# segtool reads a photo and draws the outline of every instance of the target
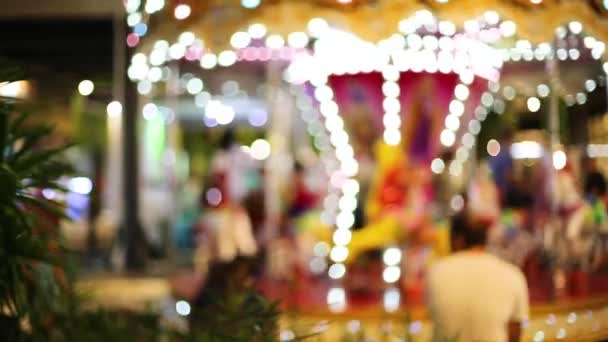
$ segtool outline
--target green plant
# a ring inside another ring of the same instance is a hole
[[[28,122],[29,115],[23,112],[15,101],[0,97],[0,291],[0,338],[17,339],[25,331],[43,334],[53,326],[54,317],[52,313],[60,311],[64,303],[59,299],[70,292],[70,284],[67,279],[66,266],[63,259],[57,231],[57,221],[64,215],[61,207],[56,203],[47,200],[38,195],[40,189],[50,189],[56,191],[65,191],[57,180],[71,169],[57,158],[68,146],[52,148],[45,147],[51,128],[44,125],[33,125]],[[19,75],[12,70],[7,76],[0,79],[4,81],[14,81]]]
[[[161,326],[159,314],[118,311],[91,307],[74,289],[75,278],[66,252],[62,247],[58,229],[59,219],[64,217],[64,208],[40,195],[41,190],[66,191],[58,180],[72,171],[70,167],[59,159],[68,146],[48,147],[48,140],[52,130],[48,125],[31,124],[19,103],[12,99],[0,98],[0,341],[177,341],[276,341],[278,336],[279,311],[276,304],[269,302],[254,290],[251,281],[252,261],[238,262],[216,268],[210,277],[199,304],[193,308],[190,330],[185,333]],[[18,73],[11,69],[4,78],[0,74],[0,84],[18,79]]]
[[[199,297],[194,304],[190,319],[191,337],[196,341],[275,341],[278,334],[278,328],[279,312],[277,303],[272,303],[260,295],[252,286],[253,282],[251,277],[256,261],[243,258],[239,258],[229,263],[219,263],[212,266],[205,285]]]

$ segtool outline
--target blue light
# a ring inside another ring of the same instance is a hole
[[[603,0],[603,4],[604,8],[608,10],[608,0]]]
[[[241,0],[241,2],[242,6],[246,8],[251,9],[255,8],[259,6],[261,2],[261,0]]]
[[[148,27],[145,23],[139,23],[135,25],[133,31],[137,36],[141,37],[143,36],[147,33]]]

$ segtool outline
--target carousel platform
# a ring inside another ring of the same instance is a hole
[[[326,294],[330,284],[322,281],[301,284],[296,288],[286,283],[266,282],[260,285],[264,292],[283,303],[284,311],[282,326],[287,337],[292,331],[297,335],[304,335],[319,331],[310,341],[337,341],[350,337],[367,341],[400,341],[405,337],[412,341],[429,341],[432,328],[425,307],[419,303],[410,304],[406,299],[400,309],[392,313],[386,312],[383,306],[382,298],[366,295],[348,295],[348,307],[343,312],[331,312],[325,304]],[[531,287],[532,304],[530,321],[525,324],[524,341],[599,341],[608,339],[608,274],[589,278],[583,292],[565,295],[559,299],[549,299],[545,296],[534,295],[544,291],[541,287]],[[159,277],[90,277],[79,282],[79,288],[91,295],[95,302],[103,306],[132,310],[142,310],[158,308],[160,304],[171,298],[171,286],[168,279]]]

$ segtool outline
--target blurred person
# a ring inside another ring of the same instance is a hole
[[[606,206],[607,198],[608,186],[604,175],[600,172],[594,159],[588,158],[585,166],[586,170],[584,189],[586,202],[589,206],[588,215],[588,222],[592,222],[598,235],[599,243],[599,255],[598,260],[605,258],[606,247],[608,247],[608,215]]]
[[[533,201],[532,197],[522,193],[516,193],[511,192],[500,215],[494,223],[488,233],[487,251],[519,267],[523,266],[528,257],[540,245],[534,238],[532,226],[532,215]]]
[[[469,194],[471,210],[488,218],[493,220],[499,217],[501,212],[499,191],[493,180],[489,166],[486,162],[482,162],[477,169],[474,178],[469,187]]]
[[[516,267],[487,252],[485,248],[487,238],[489,223],[474,218],[467,209],[452,218],[452,247],[455,253],[437,262],[430,268],[427,278],[427,298],[433,321],[433,341],[456,340],[461,342],[474,341],[490,341],[494,342],[511,341],[519,341],[521,336],[521,325],[529,316],[529,307],[527,283],[522,272]]]
[[[253,232],[251,220],[246,209],[240,203],[236,202],[229,197],[224,197],[225,191],[221,186],[217,187],[214,186],[209,189],[216,192],[218,198],[214,199],[205,194],[205,200],[209,202],[199,222],[199,226],[203,235],[205,241],[202,246],[206,253],[211,253],[210,259],[225,263],[233,261],[237,256],[252,257],[256,255],[257,251],[257,244]],[[223,176],[215,179],[216,184],[222,182]]]
[[[216,174],[220,174],[224,176],[224,183],[220,185],[226,190],[223,194],[223,199],[240,204],[251,190],[251,178],[256,176],[257,170],[257,162],[236,143],[235,133],[232,128],[228,128],[223,134],[219,143],[219,148],[211,160],[211,173]]]
[[[194,247],[194,228],[198,219],[201,215],[201,210],[199,203],[198,195],[200,194],[200,185],[193,179],[191,179],[183,185],[181,195],[178,199],[178,213],[176,221],[174,224],[174,238],[178,248],[183,249],[190,249]]]
[[[269,242],[268,251],[268,273],[271,279],[282,281],[290,281],[294,279],[296,275],[296,270],[298,266],[298,247],[294,235],[291,231],[287,220],[283,220],[279,224],[279,229],[278,234],[273,240]]]
[[[500,151],[497,156],[490,158],[489,163],[494,180],[497,186],[502,200],[504,201],[511,187],[513,187],[514,175],[514,165],[512,157],[510,153],[510,148],[513,141],[513,135],[511,131],[505,131],[499,139],[500,147]]]
[[[583,163],[584,167],[584,192],[586,200],[590,202],[597,200],[604,200],[608,188],[606,180],[603,174],[598,170],[597,164],[595,160],[590,158],[586,158]]]
[[[301,164],[297,163],[294,166],[292,185],[294,191],[288,215],[293,218],[299,216],[312,208],[316,205],[318,198],[317,194],[310,191],[305,178],[305,169]]]

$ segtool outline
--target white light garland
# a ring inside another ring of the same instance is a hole
[[[398,145],[401,141],[401,134],[400,130],[401,124],[401,108],[399,98],[400,92],[400,88],[398,83],[399,79],[399,72],[395,70],[395,66],[387,66],[383,73],[384,81],[382,89],[385,97],[383,105],[384,112],[383,121],[384,127],[383,140],[389,145]]]
[[[349,137],[344,127],[333,92],[327,83],[327,76],[317,80],[314,92],[315,99],[319,102],[319,108],[336,154],[336,158],[339,162],[339,169],[333,172],[331,184],[334,188],[342,190],[340,196],[336,202],[327,198],[325,202],[326,206],[336,207],[337,213],[335,220],[336,229],[333,236],[334,246],[330,253],[330,260],[335,263],[329,268],[329,276],[333,279],[341,279],[347,270],[343,263],[349,255],[347,246],[351,237],[350,230],[354,223],[354,214],[357,204],[358,182],[356,186],[357,190],[353,192],[352,185],[344,186],[354,182],[358,171],[358,163],[354,157],[354,152],[349,142]]]
[[[165,41],[157,41],[149,55],[135,54],[128,69],[128,77],[141,84],[159,82],[159,68],[171,59],[197,59],[203,69],[212,69],[218,66],[228,67],[240,60],[255,60],[284,59],[295,63],[302,59],[307,68],[303,68],[307,78],[285,77],[295,83],[311,82],[315,87],[315,96],[319,102],[319,110],[324,120],[310,123],[308,129],[318,131],[318,126],[329,134],[315,136],[315,144],[331,148],[337,164],[334,168],[327,166],[333,187],[328,194],[324,217],[335,223],[338,229],[334,233],[334,246],[329,254],[334,263],[330,268],[330,276],[335,279],[341,279],[346,271],[345,261],[348,255],[348,244],[351,238],[350,229],[353,224],[359,186],[355,178],[359,168],[331,89],[327,84],[327,75],[379,71],[383,71],[384,81],[382,89],[385,98],[383,109],[384,140],[387,144],[396,145],[401,141],[401,124],[398,80],[401,71],[455,73],[460,75],[461,82],[457,85],[440,139],[443,146],[452,147],[456,141],[458,131],[463,128],[468,131],[460,137],[462,146],[455,150],[457,158],[447,167],[444,161],[438,158],[431,163],[433,173],[441,173],[447,168],[453,176],[462,173],[462,164],[466,160],[490,108],[505,104],[488,92],[482,95],[482,103],[475,111],[475,117],[466,126],[460,123],[470,92],[468,87],[476,76],[497,81],[503,61],[544,60],[552,55],[551,45],[544,43],[534,47],[529,42],[520,40],[514,48],[497,50],[486,44],[517,35],[517,26],[511,21],[501,21],[497,13],[489,10],[480,20],[465,21],[465,33],[457,33],[456,26],[448,21],[439,21],[426,9],[399,23],[399,31],[406,36],[396,34],[376,44],[365,42],[353,35],[332,29],[324,19],[315,18],[310,21],[306,32],[293,32],[286,36],[268,33],[264,25],[258,23],[234,34],[230,42],[234,50],[226,50],[215,54],[208,51],[198,54],[194,53],[205,44],[189,32],[183,33],[175,44],[170,45]],[[126,1],[129,25],[135,27],[142,18],[139,0]],[[584,37],[584,45],[595,59],[601,58],[605,50],[605,44],[590,37]],[[557,50],[558,58],[577,60],[581,57],[581,51],[575,48]],[[144,6],[147,13],[155,13],[164,7],[164,0],[148,0]],[[335,56],[320,56],[317,47],[324,44],[332,48],[327,51],[341,52],[351,57]],[[584,103],[588,100],[584,91],[567,97],[567,103]],[[572,22],[567,26],[573,34],[581,34],[583,27],[579,22]],[[400,274],[391,269],[384,277],[386,281],[398,280]],[[596,80],[586,80],[585,91],[591,92],[597,88]],[[548,97],[550,90],[540,85],[537,89],[539,97]],[[313,56],[306,48],[312,38],[317,38]],[[503,88],[505,99],[514,98],[516,92]],[[263,40],[265,47],[252,46],[254,40]],[[415,32],[423,29],[433,34],[420,35]],[[434,32],[439,32],[442,36],[437,38]]]

